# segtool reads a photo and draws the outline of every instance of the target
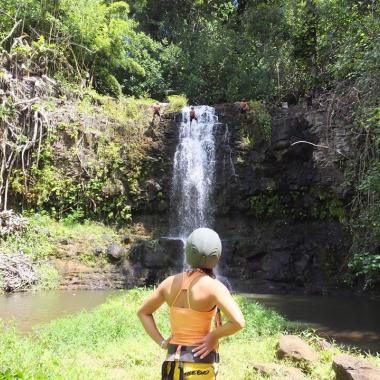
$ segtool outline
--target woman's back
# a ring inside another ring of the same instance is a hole
[[[216,309],[213,294],[213,287],[215,281],[207,275],[199,271],[192,271],[182,273],[172,278],[172,283],[168,282],[168,297],[167,302],[170,307],[170,318],[172,335],[169,343],[185,345],[194,345],[198,343],[210,332],[212,319],[216,313]]]
[[[169,277],[166,281],[167,283],[165,287],[166,292],[166,301],[168,305],[183,308],[190,308],[197,311],[202,312],[210,311],[215,305],[215,300],[214,291],[218,281],[214,279],[202,272],[196,271],[191,272],[185,272]],[[181,289],[187,276],[189,283],[188,289]],[[190,300],[190,306],[188,303]]]
[[[208,275],[217,264],[221,253],[221,242],[217,233],[207,228],[200,228],[192,232],[186,243],[186,262],[193,270],[166,278],[143,303],[138,312],[139,317],[145,329],[154,341],[167,350],[167,355],[162,367],[162,380],[184,379],[186,374],[198,373],[203,375],[207,374],[207,379],[216,379],[218,370],[219,356],[217,352],[219,339],[233,334],[244,327],[244,318],[238,306],[225,286]],[[169,305],[172,334],[169,339],[164,339],[155,322],[153,314],[165,302]],[[224,324],[217,324],[211,332],[211,323],[213,318],[217,313],[217,308],[222,311],[226,320]]]

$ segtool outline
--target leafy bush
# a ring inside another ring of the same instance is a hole
[[[58,288],[60,277],[58,270],[52,265],[47,263],[43,264],[43,263],[37,266],[37,272],[39,276],[39,279],[37,284],[35,287],[36,290],[49,290]]]
[[[377,284],[380,282],[380,255],[375,255],[365,252],[366,253],[355,254],[350,260],[348,266],[356,277],[361,277],[365,279],[365,283],[364,287],[367,288]]]
[[[169,95],[168,98],[169,103],[168,112],[180,112],[184,106],[185,107],[188,103],[188,100],[186,96],[184,95]]]
[[[264,138],[264,139],[268,144],[271,140],[272,134],[272,124],[271,117],[262,102],[258,101],[249,101],[249,114],[257,123]]]
[[[115,223],[130,222],[132,204],[140,192],[143,166],[146,161],[146,152],[149,147],[147,138],[144,133],[151,120],[152,115],[151,106],[153,100],[121,97],[118,101],[110,97],[95,95],[90,91],[86,91],[79,103],[74,105],[77,114],[74,122],[63,122],[50,132],[43,142],[39,162],[35,159],[25,181],[25,171],[15,169],[11,183],[11,190],[23,203],[25,209],[31,209],[39,211],[46,210],[53,216],[58,219],[75,217],[78,221],[94,218]],[[109,127],[105,128],[103,121],[93,124],[90,129],[95,132],[94,137],[88,140],[88,145],[81,144],[84,138],[87,142],[87,127],[79,121],[94,113],[100,115],[98,120],[107,120]],[[26,181],[29,185],[25,186]]]
[[[95,87],[97,91],[101,94],[108,94],[116,98],[120,98],[122,93],[122,88],[115,76],[104,70],[103,70],[98,73],[96,78],[95,81]]]
[[[358,147],[358,152],[366,152],[366,154],[358,154],[355,160],[357,167],[356,178],[356,186],[357,190],[352,209],[354,217],[352,219],[351,224],[353,232],[353,243],[351,247],[351,258],[348,265],[351,275],[352,273],[351,283],[363,285],[365,289],[379,287],[380,283],[380,206],[380,167],[379,163],[380,151],[380,109],[375,99],[369,98],[366,102],[358,111],[356,115],[358,127],[355,132],[365,136],[362,146]]]
[[[35,260],[44,259],[55,254],[56,248],[53,242],[53,237],[46,223],[49,219],[45,217],[37,215],[29,220],[27,227],[21,237],[14,235],[10,235],[6,240],[0,241],[0,247],[3,252],[11,254],[20,251],[30,256]]]

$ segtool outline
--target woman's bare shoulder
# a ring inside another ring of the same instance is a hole
[[[162,288],[169,289],[175,284],[180,283],[182,280],[183,273],[178,273],[180,274],[173,275],[168,277],[164,280],[161,282],[159,286]]]
[[[209,276],[204,276],[200,279],[203,284],[204,285],[215,290],[225,288],[225,286],[222,282],[215,278],[213,278]]]

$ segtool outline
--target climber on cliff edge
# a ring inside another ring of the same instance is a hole
[[[189,115],[190,117],[190,127],[191,125],[193,120],[195,119],[197,122],[198,124],[198,118],[194,108],[194,106],[191,106]]]
[[[244,98],[243,97],[239,104],[239,108],[241,116],[242,115],[246,115],[249,108],[247,100]]]
[[[159,121],[161,121],[161,115],[160,110],[161,112],[161,107],[159,103],[160,102],[156,102],[153,106],[153,116],[152,123],[154,123],[156,115],[157,116],[159,117]]]

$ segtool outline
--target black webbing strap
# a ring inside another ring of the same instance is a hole
[[[178,361],[196,363],[219,363],[219,356],[218,352],[212,351],[207,356],[202,359],[199,356],[195,357],[192,351],[195,346],[180,346],[180,351],[178,356],[178,345],[172,344],[168,344],[168,353],[165,361]]]
[[[164,361],[162,365],[161,372],[161,380],[167,380],[168,374],[168,362],[166,361]]]
[[[161,380],[172,380],[174,379],[175,363],[176,362],[171,362],[165,361],[162,365],[162,372],[161,370],[162,375]],[[170,369],[168,372],[169,365],[170,363]]]
[[[176,362],[171,362],[171,365],[170,370],[168,376],[168,380],[174,380],[175,363]]]
[[[184,380],[184,364],[181,360],[179,363],[178,361],[179,372],[180,370],[179,376],[179,380]]]

